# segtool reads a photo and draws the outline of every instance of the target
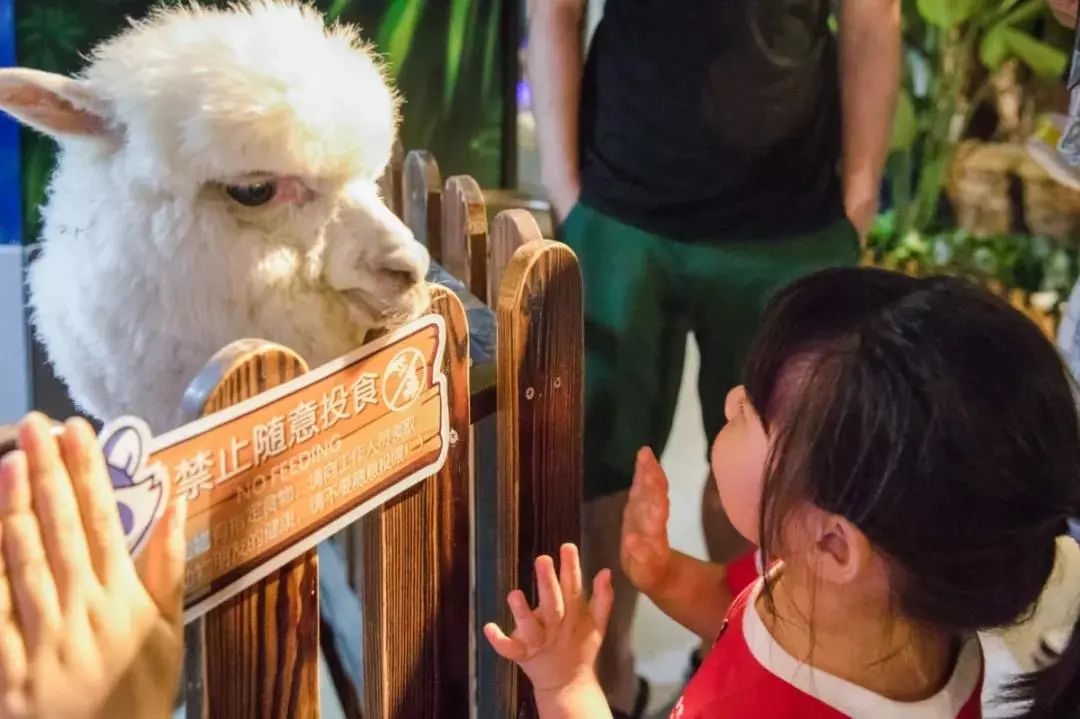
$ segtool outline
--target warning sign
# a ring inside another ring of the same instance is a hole
[[[432,314],[352,353],[250,400],[151,440],[143,422],[125,417],[107,426],[101,435],[130,547],[138,552],[163,510],[163,491],[184,495],[188,502],[185,602],[190,620],[268,574],[395,495],[442,469],[449,446],[447,382],[442,370],[446,339],[444,319]]]

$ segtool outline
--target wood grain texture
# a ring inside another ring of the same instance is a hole
[[[540,553],[556,557],[561,543],[580,543],[581,532],[583,425],[583,340],[582,281],[576,258],[569,248],[557,242],[540,241],[527,243],[516,252],[505,273],[498,300],[498,464],[500,517],[477,517],[477,521],[501,522],[497,591],[504,596],[514,587],[521,587],[533,603],[537,599],[532,563]],[[516,717],[533,709],[526,678],[507,663],[505,673],[494,686],[502,698],[498,716]],[[497,619],[503,626],[511,626],[509,612],[505,608]]]
[[[317,718],[319,714],[318,658],[319,638],[318,572],[316,552],[310,551],[208,614],[202,621],[189,626],[188,640],[201,639],[201,647],[193,649],[188,662],[188,716],[201,718],[246,717],[272,719]],[[192,384],[183,404],[189,412],[198,405],[203,416],[234,405],[308,372],[307,364],[289,349],[257,340],[243,340],[230,345],[213,357]],[[191,671],[201,666],[202,682],[192,681]]]
[[[403,199],[402,178],[404,162],[404,147],[399,137],[393,144],[391,158],[384,172],[378,182],[383,199],[388,208],[399,218],[403,218]]]
[[[365,719],[410,719],[414,717],[467,717],[469,713],[468,681],[470,640],[469,443],[468,330],[461,301],[444,287],[433,287],[432,310],[446,317],[448,334],[444,369],[448,382],[451,445],[445,469],[363,518],[363,595],[365,693],[362,712]]]
[[[441,218],[442,180],[438,165],[433,155],[429,151],[418,150],[409,152],[406,158],[402,177],[404,206],[402,219],[413,233],[417,240],[427,247],[433,262],[442,263]]]
[[[544,240],[539,227],[533,216],[528,210],[516,209],[500,212],[492,222],[489,244],[489,251],[487,275],[487,300],[492,309],[496,308],[503,277],[518,248],[528,243]]]
[[[454,176],[447,179],[442,200],[442,263],[448,272],[461,281],[469,291],[483,302],[487,302],[487,282],[486,277],[488,249],[488,227],[485,202],[481,191],[474,179],[468,176]]]

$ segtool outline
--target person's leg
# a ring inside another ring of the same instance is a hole
[[[613,709],[632,716],[639,694],[631,643],[631,626],[638,595],[621,570],[619,554],[622,517],[638,448],[646,444],[661,452],[666,441],[676,401],[688,326],[670,279],[662,247],[670,241],[625,225],[580,204],[560,229],[559,239],[576,251],[582,271],[585,294],[585,506],[583,514],[582,563],[587,577],[604,568],[612,569],[615,600],[604,644],[597,661],[597,675]]]
[[[638,694],[638,680],[635,672],[631,630],[638,594],[621,569],[619,554],[622,516],[628,497],[628,489],[593,499],[585,503],[582,517],[583,527],[581,550],[584,577],[593,577],[605,567],[611,569],[614,600],[605,639],[597,658],[596,668],[597,678],[604,690],[612,707],[630,715],[634,710]]]
[[[701,351],[699,390],[707,439],[710,444],[725,423],[724,408],[726,392],[741,382],[742,365],[764,309],[774,294],[797,278],[828,267],[856,265],[859,255],[857,234],[845,219],[816,234],[785,239],[726,243],[708,247],[696,247],[693,267],[699,270],[696,286],[693,330]],[[702,505],[702,524],[710,560],[726,564],[743,555],[752,545],[733,528],[724,512],[710,472],[704,487]]]

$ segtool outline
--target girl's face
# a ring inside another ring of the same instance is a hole
[[[763,486],[765,466],[769,449],[768,437],[761,420],[749,401],[744,387],[740,386],[728,392],[725,404],[727,423],[717,436],[713,444],[711,454],[711,467],[723,508],[735,529],[754,544],[759,544],[759,511]]]

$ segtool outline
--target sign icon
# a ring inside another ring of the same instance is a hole
[[[408,347],[397,353],[388,365],[382,380],[382,391],[384,403],[393,412],[402,412],[414,404],[419,397],[423,386],[427,368],[424,355],[415,348]]]
[[[128,416],[119,418],[105,426],[99,436],[115,496],[129,552],[136,555],[142,551],[153,527],[163,514],[167,503],[168,471],[160,464],[146,465],[150,455],[152,435],[147,424],[138,418]]]

